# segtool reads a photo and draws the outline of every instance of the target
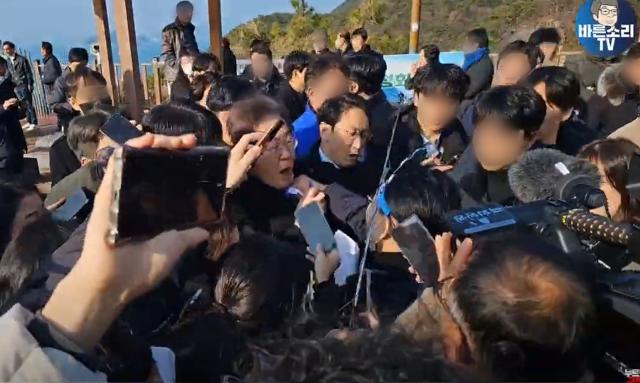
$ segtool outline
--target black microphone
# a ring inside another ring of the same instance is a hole
[[[529,203],[540,200],[555,199],[574,203],[580,206],[592,209],[606,205],[606,197],[600,189],[600,177],[596,166],[587,161],[570,156],[553,149],[538,149],[527,152],[518,163],[514,164],[509,170],[509,184],[517,199],[525,203]]]
[[[563,225],[573,231],[579,234],[585,235],[593,239],[604,241],[613,244],[624,246],[628,246],[631,238],[637,230],[633,230],[632,226],[628,224],[617,223],[605,217],[596,215],[581,209],[573,209],[561,215],[560,219]]]

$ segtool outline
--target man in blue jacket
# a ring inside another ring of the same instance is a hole
[[[307,156],[311,150],[320,139],[320,132],[317,112],[324,102],[329,99],[347,93],[349,84],[348,75],[348,69],[342,60],[341,57],[333,54],[324,54],[314,58],[310,64],[305,75],[305,84],[308,101],[305,111],[293,124],[294,134],[297,141],[296,152],[296,157],[301,158]]]

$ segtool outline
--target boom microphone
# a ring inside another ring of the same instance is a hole
[[[520,161],[512,166],[509,171],[509,182],[514,195],[521,201],[525,203],[549,199],[555,199],[574,203],[580,206],[592,209],[606,205],[606,197],[600,189],[600,178],[597,167],[585,160],[578,159],[553,149],[538,149],[530,151],[524,155]]]
[[[634,232],[631,225],[618,223],[604,217],[596,215],[584,210],[578,209],[574,209],[560,216],[561,221],[564,226],[579,234],[588,236],[593,239],[599,240],[618,245],[627,246],[631,237]]]

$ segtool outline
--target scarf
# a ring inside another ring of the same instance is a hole
[[[475,51],[470,53],[465,53],[464,58],[463,70],[467,71],[470,67],[482,60],[484,57],[488,55],[488,49],[486,48],[480,48]]]

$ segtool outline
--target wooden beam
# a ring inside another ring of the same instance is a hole
[[[421,16],[421,0],[413,0],[412,3],[411,17],[410,30],[410,40],[409,53],[417,53],[418,49],[419,41],[420,26]]]
[[[224,61],[222,55],[222,36],[221,9],[220,0],[208,0],[208,7],[209,21],[210,33],[211,53],[215,54],[219,59],[222,65],[224,65]]]
[[[97,38],[99,46],[100,62],[100,70],[106,81],[108,90],[115,105],[119,102],[119,95],[115,73],[112,51],[111,40],[106,0],[93,0],[94,16],[96,26]]]
[[[143,94],[137,48],[134,18],[132,4],[132,0],[113,0],[113,5],[117,38],[118,42],[120,56],[121,68],[123,75],[123,81],[122,85],[124,89],[125,99],[131,118],[140,121],[142,116],[144,99]]]
[[[161,76],[157,57],[154,57],[152,61],[153,80],[154,86],[154,95],[155,105],[160,105],[162,102],[162,85],[160,79]]]

